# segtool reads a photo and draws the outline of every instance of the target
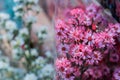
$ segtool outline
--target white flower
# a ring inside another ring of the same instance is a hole
[[[30,55],[29,50],[25,50],[25,54],[28,58]]]
[[[50,51],[48,51],[44,54],[49,58],[52,58],[52,55]]]
[[[36,17],[31,15],[29,16],[27,16],[25,22],[28,23],[32,23],[36,22]]]
[[[13,33],[9,32],[6,34],[6,36],[9,41],[12,40],[13,37]]]
[[[31,73],[27,74],[24,78],[24,80],[37,80],[37,76],[33,73]]]
[[[12,47],[13,46],[17,45],[17,44],[16,40],[12,40],[10,43]]]
[[[113,75],[115,79],[116,80],[120,80],[120,74],[119,76],[120,72],[120,68],[116,68]]]
[[[46,26],[41,26],[38,32],[36,33],[39,35],[37,35],[40,40],[41,38],[44,39],[47,37],[47,32],[46,34],[47,30]],[[44,32],[44,33],[43,34],[43,32]]]
[[[17,28],[17,26],[15,22],[10,20],[8,20],[7,22],[6,20],[5,27],[6,29],[12,31],[16,30]]]
[[[22,12],[15,12],[15,16],[17,17],[21,17],[25,14]]]
[[[22,28],[19,32],[19,34],[24,35],[22,34],[27,35],[29,34],[29,33],[27,28]]]
[[[40,72],[39,78],[40,76],[40,78],[45,77],[52,77],[51,73],[52,74],[54,70],[54,69],[52,64],[48,64],[44,66]]]
[[[33,7],[32,5],[32,10],[35,11],[39,12],[42,11],[42,10],[39,5],[34,5]]]
[[[18,5],[12,8],[14,9],[12,10],[17,11],[23,9],[23,5],[21,4],[22,5]]]
[[[37,64],[42,63],[46,62],[45,61],[45,59],[44,58],[39,56],[35,61]]]
[[[0,20],[6,20],[10,18],[10,16],[6,13],[0,13]]]
[[[21,46],[25,43],[24,42],[23,38],[20,37],[22,36],[17,36],[15,39],[15,40],[17,44],[15,45]]]
[[[4,69],[9,67],[9,64],[6,62],[0,61],[0,69]]]
[[[38,65],[42,67],[44,67],[44,65],[46,61],[43,57],[39,56],[36,60],[32,62],[32,65]]]
[[[13,59],[18,60],[20,59],[23,53],[23,50],[20,48],[13,48],[12,53],[12,55]]]
[[[38,51],[35,49],[31,49],[31,55],[34,56],[38,56]]]

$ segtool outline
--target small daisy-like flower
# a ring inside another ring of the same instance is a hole
[[[86,8],[86,12],[89,16],[89,17],[93,18],[97,12],[96,8],[94,4],[90,5],[90,6]]]
[[[79,29],[77,28],[75,29],[71,29],[69,34],[70,38],[75,39],[73,40],[77,41],[81,38],[78,37],[80,37],[80,33],[81,33]]]
[[[82,55],[84,53],[80,52],[77,52],[79,53],[74,53],[73,56],[73,58],[71,58],[71,62],[75,63],[77,65],[82,65],[83,64]]]
[[[73,45],[71,48],[71,53],[73,54],[81,52],[83,52],[84,48],[84,45],[82,44],[78,45]]]
[[[102,60],[102,56],[100,52],[96,51],[95,51],[90,55],[92,56],[88,57],[88,61],[87,59],[86,63],[92,65],[94,64],[98,64],[100,60],[101,61]]]
[[[86,26],[90,26],[92,23],[91,19],[86,15],[85,18],[84,22],[83,22]]]
[[[94,44],[94,38],[95,38],[92,32],[90,31],[89,31],[85,33],[86,36],[84,38],[84,42],[82,43],[88,43],[89,46],[90,44],[90,46]]]
[[[70,61],[65,58],[60,58],[62,59],[57,59],[56,62],[56,69],[61,72],[64,72],[66,68],[70,67],[71,65],[71,63],[69,62]]]
[[[67,54],[69,51],[69,45],[63,44],[59,44],[61,45],[58,45],[57,49],[60,54]]]

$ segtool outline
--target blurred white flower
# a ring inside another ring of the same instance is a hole
[[[5,13],[0,13],[0,20],[6,20],[10,18],[9,14]]]
[[[48,52],[45,52],[45,54],[48,58],[52,58],[52,53],[50,51],[46,51]]]
[[[22,35],[29,35],[28,29],[26,28],[22,28],[21,30],[20,28],[19,34]]]
[[[38,32],[37,31],[37,35],[41,43],[41,40],[44,40],[47,36],[47,30],[46,26],[41,26]]]
[[[13,59],[18,60],[21,58],[23,54],[23,50],[20,48],[13,48],[12,53],[12,55]]]
[[[33,7],[32,5],[32,10],[35,11],[39,12],[42,11],[42,10],[39,5],[34,5]]]
[[[9,64],[7,62],[1,61],[0,62],[0,69],[5,69],[9,67]]]
[[[20,12],[23,8],[23,5],[21,4],[19,5],[18,5],[14,7],[13,8],[14,11],[19,11],[20,9]]]
[[[19,36],[17,36],[14,41],[14,44],[17,44],[12,46],[16,46],[16,45],[20,47],[23,45],[24,45],[24,41],[23,38],[22,38]],[[16,41],[16,42],[15,43],[15,41]],[[11,43],[11,45],[12,45],[12,44]]]
[[[17,45],[17,44],[16,40],[12,40],[10,43],[12,47],[13,46]]]
[[[5,24],[5,28],[10,31],[12,32],[17,29],[17,26],[15,22],[10,20],[7,20]]]
[[[36,17],[31,15],[29,17],[28,15],[25,19],[25,22],[28,23],[35,23],[36,21]]]
[[[36,60],[32,62],[32,65],[37,65],[41,67],[44,67],[45,62],[46,64],[46,59],[40,56],[36,59]]]
[[[13,36],[14,36],[13,33],[9,32],[8,33],[7,31],[6,36],[9,41],[12,40]]]
[[[38,52],[37,49],[31,49],[31,55],[34,56],[38,56]]]
[[[37,80],[38,79],[36,75],[33,73],[29,73],[28,75],[27,73],[24,79],[25,80]]]
[[[15,15],[16,18],[21,17],[24,15],[24,12],[17,12],[16,10]]]
[[[39,77],[39,78],[48,77],[53,77],[53,74],[54,68],[52,64],[46,64],[41,70],[39,74],[40,74]]]

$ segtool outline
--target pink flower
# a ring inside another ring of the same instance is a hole
[[[118,69],[115,69],[113,76],[115,79],[116,80],[120,80],[120,68],[116,68]]]
[[[78,53],[73,54],[73,58],[71,58],[71,62],[74,63],[76,64],[74,65],[83,65],[83,63],[82,56],[80,55],[84,54],[82,52],[78,52]]]
[[[56,62],[56,69],[61,72],[64,72],[66,68],[71,67],[71,63],[69,62],[70,61],[65,58],[60,58],[62,59],[57,59]]]
[[[77,28],[74,28],[70,30],[69,36],[72,40],[73,38],[75,42],[76,41],[80,40],[80,37],[79,39],[81,31]]]
[[[96,51],[94,51],[91,55],[91,56],[87,58],[89,59],[85,62],[90,65],[97,64],[102,60],[102,56],[100,52]]]
[[[119,55],[117,53],[113,53],[111,54],[110,55],[110,62],[118,62],[119,60]]]
[[[92,23],[91,19],[90,19],[86,14],[85,19],[83,22],[86,26],[90,26]]]
[[[96,15],[97,11],[96,7],[94,7],[96,6],[92,4],[86,8],[86,13],[90,16],[88,17],[92,18]]]
[[[93,74],[91,76],[95,79],[101,78],[102,77],[102,73],[101,70],[97,69],[99,68],[94,68],[93,70]]]
[[[58,44],[58,45],[57,49],[60,54],[64,54],[69,53],[69,45],[63,44]]]
[[[80,69],[76,67],[75,66],[73,73],[76,77],[79,77],[81,73],[80,74]]]
[[[62,59],[57,59],[55,64],[56,66],[56,71],[57,71],[59,76],[60,76],[65,80],[74,80],[75,77],[73,75],[72,77],[73,71],[74,70],[71,66],[71,62],[66,58],[60,58]]]
[[[71,53],[74,54],[76,53],[83,52],[84,45],[80,44],[81,45],[73,45],[71,49]]]
[[[101,66],[102,70],[102,74],[106,76],[110,73],[110,69],[106,66],[105,65]]]
[[[91,31],[87,31],[86,30],[85,35],[83,43],[85,43],[86,45],[86,43],[90,46],[91,46],[95,43],[94,40],[95,36],[94,35]]]
[[[86,77],[90,77],[89,76],[93,75],[93,73],[94,73],[92,68],[88,68],[84,73],[85,78]]]
[[[70,11],[71,15],[75,17],[75,18],[80,17],[82,17],[84,15],[84,11],[82,9],[78,8],[74,9]]]

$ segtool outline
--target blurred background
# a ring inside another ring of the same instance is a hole
[[[54,1],[50,0],[0,0],[0,80],[53,80],[54,76],[54,58],[56,54],[55,55],[54,40],[54,24],[53,22],[55,6],[54,5]]]

